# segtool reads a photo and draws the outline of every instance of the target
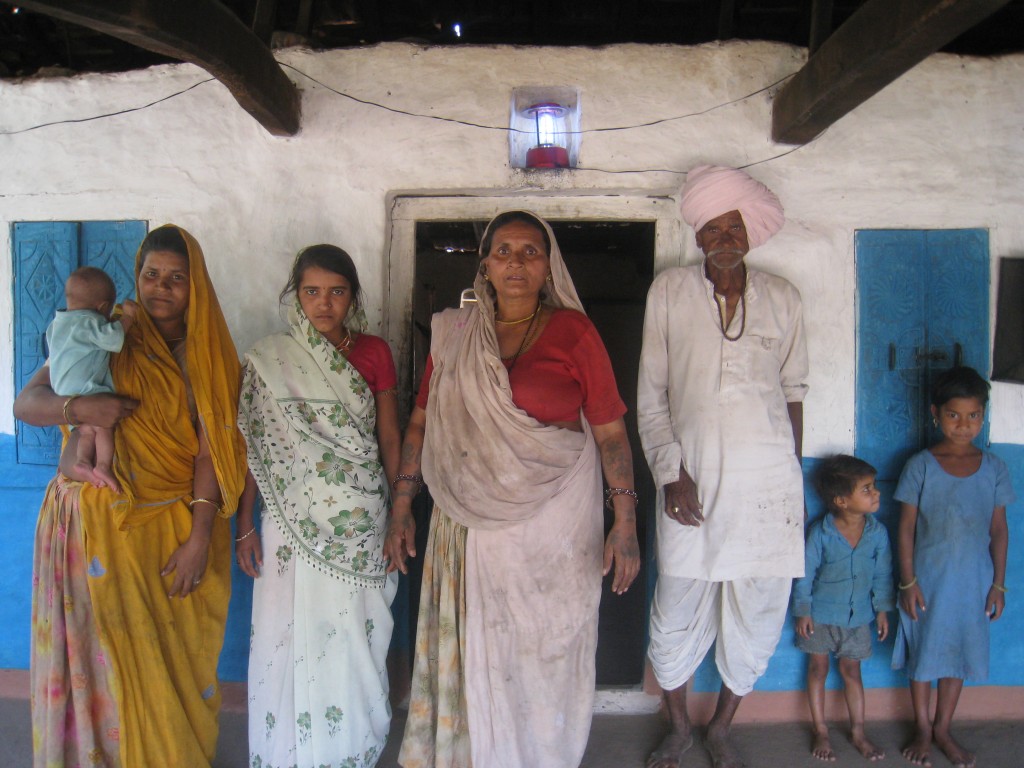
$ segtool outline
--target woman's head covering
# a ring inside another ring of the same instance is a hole
[[[683,219],[696,231],[700,231],[707,222],[733,210],[738,210],[742,216],[751,250],[762,245],[781,229],[785,220],[783,208],[777,196],[763,184],[757,181],[741,170],[721,166],[703,165],[690,170],[681,193],[681,211]]]
[[[186,313],[186,374],[191,387],[198,420],[193,426],[185,395],[184,384],[172,352],[140,302],[136,323],[129,334],[122,352],[113,357],[112,369],[116,391],[139,398],[142,405],[116,427],[115,436],[118,461],[129,467],[130,477],[119,478],[132,503],[117,507],[120,524],[139,523],[160,512],[164,503],[192,495],[193,462],[198,448],[196,429],[205,431],[222,497],[224,515],[233,515],[243,486],[246,468],[244,443],[237,427],[237,406],[240,382],[240,362],[206,267],[204,255],[197,241],[186,231],[174,225],[164,225],[177,230],[187,246],[189,265],[189,303]],[[136,276],[140,272],[144,259],[141,246],[136,256]]]
[[[481,261],[490,254],[483,252],[484,244],[489,242],[497,223],[500,219],[499,227],[509,222],[508,216],[513,213],[520,218],[533,222],[537,228],[546,233],[549,244],[549,259],[551,279],[542,291],[544,303],[557,308],[567,308],[583,312],[583,307],[562,257],[552,229],[544,219],[532,212],[519,210],[501,212],[491,220],[485,229],[481,241],[479,254]],[[493,319],[495,311],[495,301],[487,281],[479,270],[473,284],[479,305],[486,317]]]

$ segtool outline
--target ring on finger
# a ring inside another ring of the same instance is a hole
[[[678,506],[674,506],[673,505],[672,510],[674,514],[678,514],[680,511],[680,507]]]

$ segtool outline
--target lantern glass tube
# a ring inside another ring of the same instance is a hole
[[[568,111],[565,107],[552,102],[533,104],[524,111],[524,115],[533,118],[536,144],[528,151],[526,165],[530,168],[569,168],[569,158],[566,143],[566,124],[565,117]]]

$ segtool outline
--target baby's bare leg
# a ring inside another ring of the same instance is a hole
[[[68,467],[67,462],[62,461],[61,468],[65,475],[74,480],[99,485],[94,469],[96,438],[95,428],[89,425],[82,425],[75,428],[72,432],[65,450],[65,455],[70,453],[75,459]]]
[[[844,682],[844,692],[850,716],[851,732],[851,740],[853,744],[864,757],[871,761],[877,761],[884,758],[885,753],[866,738],[864,730],[865,709],[864,700],[864,690],[861,675],[861,664],[859,659],[839,658],[839,669]]]
[[[116,492],[120,492],[120,488],[112,468],[114,453],[114,428],[94,427],[95,437],[95,461],[94,474],[103,484]]]

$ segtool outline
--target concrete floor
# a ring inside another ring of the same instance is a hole
[[[657,743],[663,728],[661,715],[596,715],[582,768],[641,768],[650,749]],[[801,723],[765,725],[739,725],[734,728],[735,741],[750,768],[811,768],[826,765],[809,756],[808,725]],[[960,724],[956,731],[962,743],[977,753],[977,768],[1024,768],[1024,722],[996,721]],[[28,700],[22,699],[0,699],[0,767],[5,768],[29,768],[31,764],[31,732]],[[222,715],[220,749],[213,768],[247,768],[246,715],[240,712],[227,712]],[[910,733],[908,723],[868,723],[868,735],[888,753],[882,765],[909,766],[898,753]],[[868,764],[846,740],[841,730],[833,729],[833,744],[839,760],[829,764],[838,768],[863,768]],[[397,710],[390,740],[378,768],[394,768],[405,714]],[[683,759],[682,768],[712,768],[707,754],[698,741]],[[932,755],[933,768],[943,768],[951,764],[938,752]]]

